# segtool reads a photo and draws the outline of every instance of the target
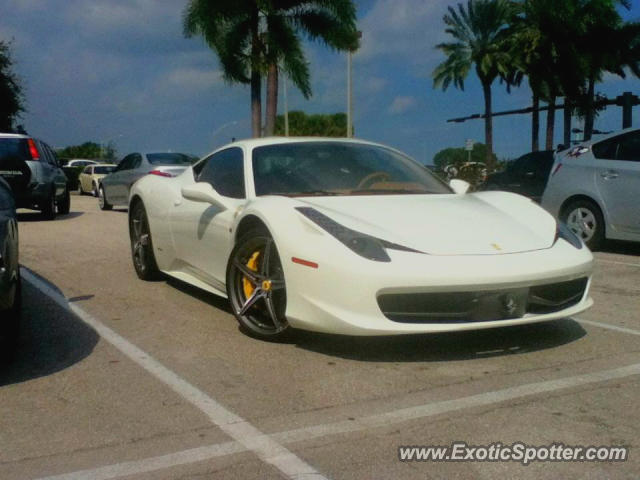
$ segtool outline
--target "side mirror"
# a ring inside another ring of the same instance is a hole
[[[217,206],[224,210],[228,208],[222,196],[214,190],[210,184],[205,182],[199,182],[194,184],[182,187],[181,191],[183,198],[191,201],[208,203],[212,205]]]
[[[459,179],[452,179],[449,183],[450,187],[452,188],[455,193],[461,195],[467,193],[470,187],[469,183],[463,180]]]

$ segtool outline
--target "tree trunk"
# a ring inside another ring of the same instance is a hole
[[[546,142],[545,146],[546,150],[554,150],[554,138],[555,116],[555,104],[556,98],[555,96],[551,96],[548,103],[549,108],[547,112],[546,138]]]
[[[255,138],[262,136],[262,132],[261,123],[262,119],[261,96],[261,74],[259,70],[260,47],[259,30],[259,15],[257,9],[252,16],[252,29],[251,74],[251,94],[252,136]]]
[[[563,145],[568,149],[571,145],[571,128],[572,112],[571,103],[568,97],[565,97],[564,102],[564,136]]]
[[[492,100],[491,83],[486,81],[482,81],[485,104],[485,143],[487,148],[486,151],[485,163],[487,168],[488,173],[494,172],[495,168],[493,154],[492,127]]]
[[[532,99],[533,106],[532,117],[532,144],[531,148],[533,152],[539,151],[539,130],[540,126],[539,119],[539,113],[540,99],[538,94],[534,92]]]
[[[265,131],[265,136],[273,136],[275,132],[275,126],[277,113],[278,91],[278,69],[277,64],[274,63],[269,65],[267,80],[266,114]]]
[[[586,110],[584,130],[584,141],[590,140],[593,134],[595,113],[594,104],[594,100],[595,78],[592,76],[590,76],[589,80],[587,96],[586,101]]]

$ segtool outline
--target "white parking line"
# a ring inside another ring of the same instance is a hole
[[[281,444],[289,444],[334,435],[368,430],[373,428],[386,427],[399,423],[425,418],[437,415],[476,407],[480,407],[540,394],[563,390],[596,383],[640,375],[640,364],[633,364],[625,367],[518,386],[456,399],[446,400],[358,418],[326,424],[317,425],[271,434],[271,438]],[[245,447],[237,442],[228,442],[209,446],[186,450],[162,456],[107,466],[51,477],[42,478],[37,480],[78,480],[82,479],[107,480],[119,477],[158,470],[169,467],[202,461],[212,458],[244,451]]]
[[[620,332],[635,335],[640,335],[640,331],[614,325],[605,323],[598,322],[576,318],[574,318],[575,321],[586,324],[602,328]]]
[[[597,263],[598,262],[612,264],[623,265],[627,266],[640,267],[640,264],[625,262],[607,260],[596,258]]]
[[[255,427],[167,368],[146,353],[76,305],[70,303],[58,292],[54,290],[42,280],[22,267],[21,271],[23,278],[63,308],[72,312],[90,326],[102,337],[130,359],[150,373],[208,416],[215,425],[265,462],[271,464],[289,478],[296,479],[326,479],[319,472],[269,436],[264,434]],[[70,476],[58,476],[53,478],[60,479],[96,478],[91,475]]]

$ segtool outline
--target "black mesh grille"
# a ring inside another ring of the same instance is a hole
[[[541,314],[557,312],[579,303],[583,296],[588,282],[587,277],[575,280],[525,288],[470,292],[445,292],[394,294],[383,294],[378,297],[378,304],[384,315],[391,320],[402,323],[461,323],[510,319],[519,318],[528,313]]]

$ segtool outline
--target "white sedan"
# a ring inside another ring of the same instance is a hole
[[[469,184],[455,179],[448,186],[402,152],[377,144],[347,139],[301,138],[267,138],[235,142],[212,153],[173,179],[149,175],[134,184],[129,199],[129,227],[134,266],[140,279],[151,279],[163,273],[228,299],[243,331],[260,338],[279,338],[295,328],[352,335],[380,335],[477,329],[530,323],[570,317],[592,306],[589,290],[593,260],[591,253],[577,237],[536,204],[521,196],[503,192],[466,193]]]

